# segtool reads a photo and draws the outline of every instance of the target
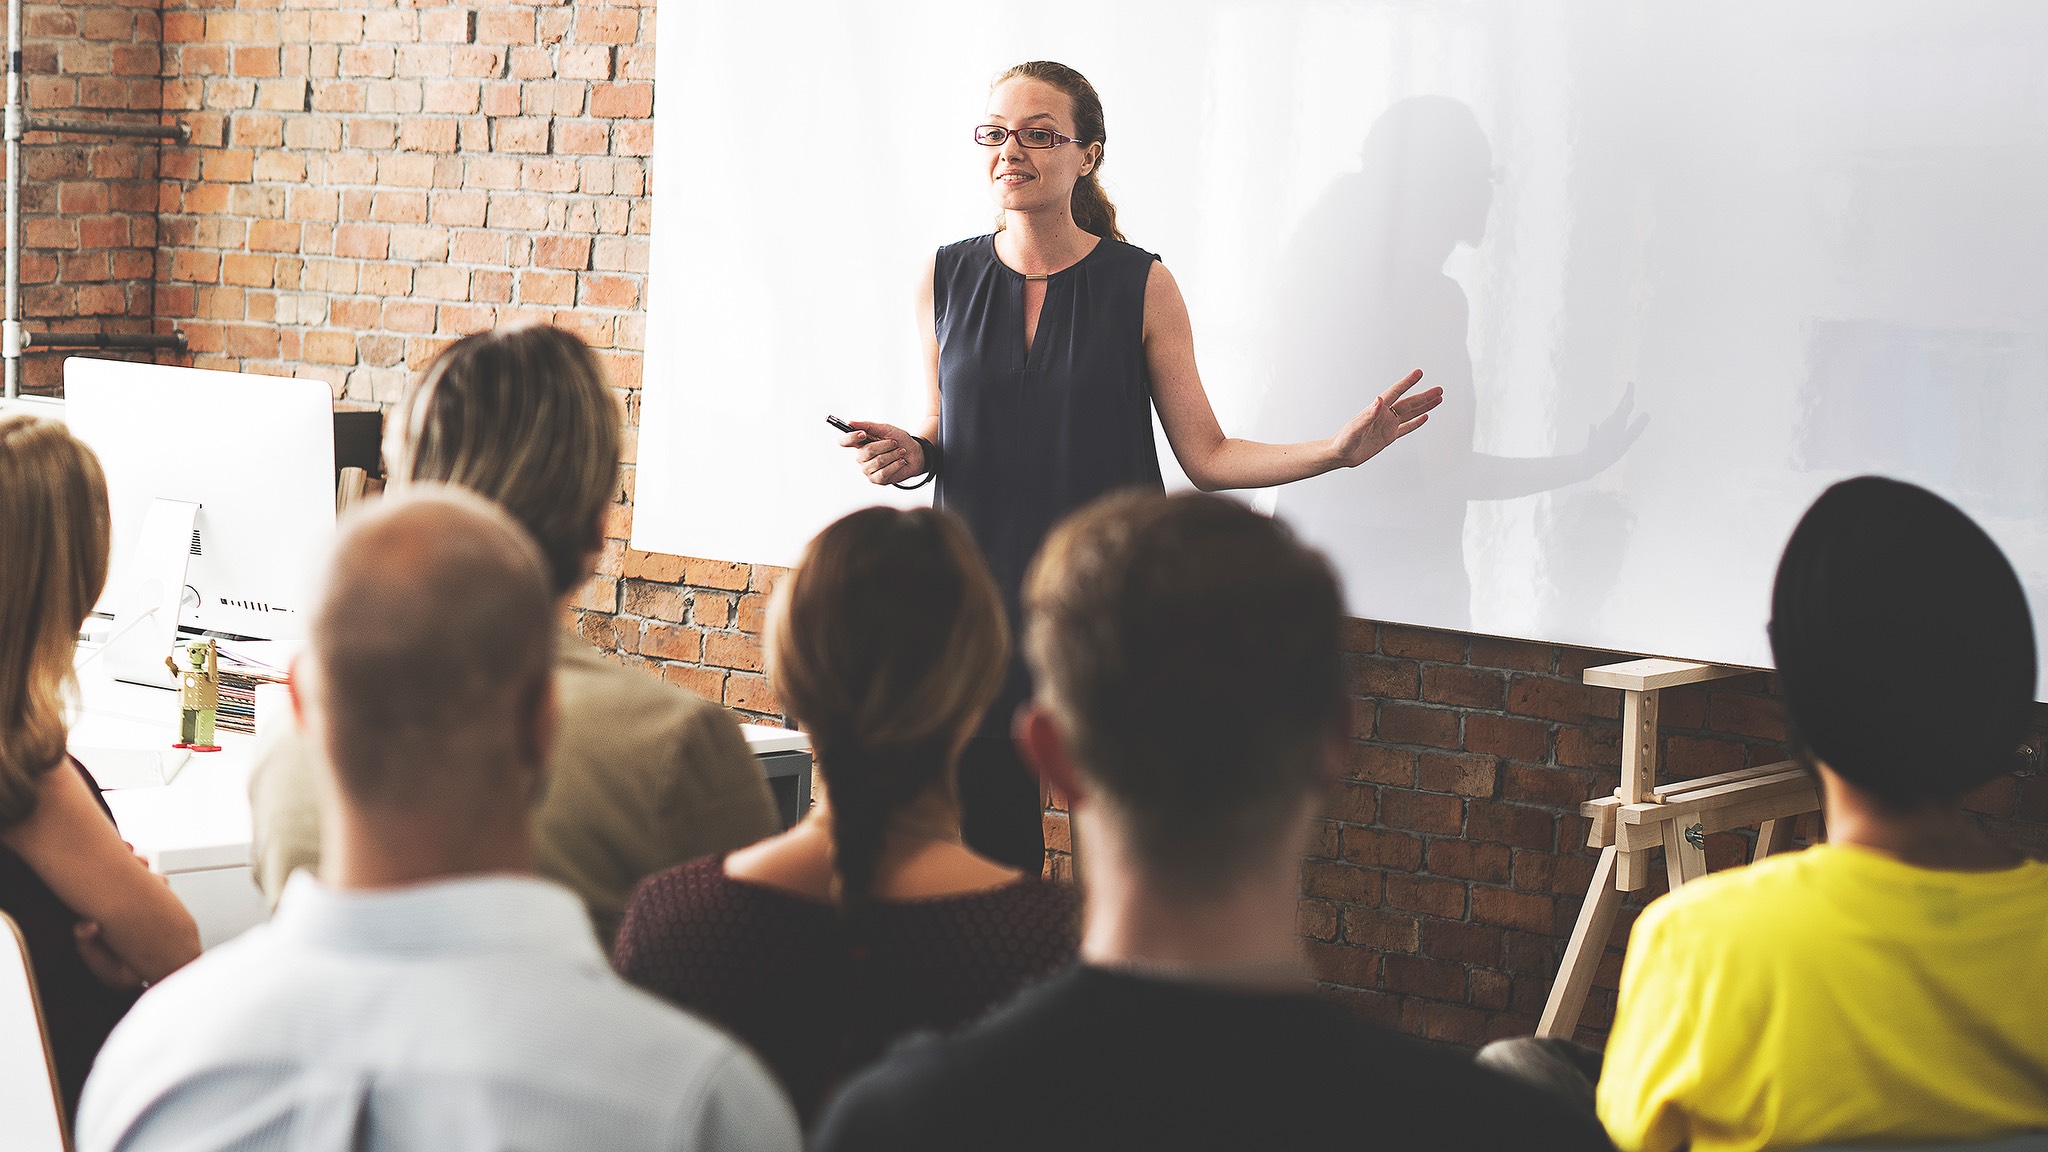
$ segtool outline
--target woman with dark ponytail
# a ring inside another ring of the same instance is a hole
[[[936,504],[963,517],[995,575],[1014,627],[1023,572],[1055,522],[1097,496],[1125,487],[1162,488],[1153,430],[1154,410],[1184,474],[1202,490],[1270,487],[1356,466],[1423,424],[1441,398],[1440,388],[1406,395],[1422,377],[1419,370],[1395,384],[1326,440],[1276,445],[1224,436],[1196,370],[1191,322],[1179,287],[1156,255],[1127,243],[1100,178],[1107,140],[1102,102],[1088,79],[1064,64],[1032,60],[996,77],[983,123],[973,129],[998,213],[995,233],[941,247],[919,287],[930,405],[913,432],[887,423],[854,421],[846,438],[871,483],[916,487],[936,477]],[[1012,866],[1035,870],[1043,853],[1041,794],[1009,739],[1012,714],[1029,692],[1022,661],[1015,661],[960,769],[963,822],[968,844]]]
[[[791,830],[739,852],[689,862],[647,880],[632,898],[615,948],[615,964],[628,979],[725,1027],[760,1053],[807,1120],[838,1080],[872,1060],[891,1041],[914,1030],[958,1027],[1068,961],[1077,945],[1078,897],[1072,889],[988,860],[963,845],[955,783],[955,762],[1003,680],[1010,640],[998,591],[962,524],[944,511],[873,508],[844,517],[817,536],[774,594],[767,631],[768,675],[787,709],[811,738],[823,787],[812,811]]]

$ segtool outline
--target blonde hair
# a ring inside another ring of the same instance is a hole
[[[1012,79],[1027,78],[1051,85],[1069,97],[1073,112],[1077,139],[1107,149],[1103,105],[1091,83],[1077,70],[1060,63],[1040,60],[1018,64],[999,74],[991,85],[991,90]],[[1099,175],[1107,153],[1098,153],[1095,165],[1077,180],[1071,199],[1072,219],[1082,230],[1103,238],[1123,242],[1126,236],[1117,228],[1115,207],[1103,189]],[[1006,220],[1005,214],[997,212],[997,231],[1003,230]]]
[[[579,337],[558,327],[536,325],[493,330],[464,337],[443,350],[404,394],[390,417],[399,423],[398,458],[386,462],[399,481],[439,481],[466,488],[498,503],[532,535],[540,548],[558,596],[569,593],[590,576],[589,555],[601,542],[605,511],[618,491],[622,416],[597,357]]]
[[[0,417],[0,828],[14,825],[34,812],[41,778],[65,755],[64,693],[71,684],[77,632],[105,585],[109,560],[110,519],[104,475],[96,456],[61,424],[32,416]]]
[[[1002,684],[1009,651],[1008,627],[997,588],[964,525],[945,511],[875,507],[850,514],[826,528],[808,545],[795,570],[780,585],[771,604],[767,645],[769,677],[787,707],[811,738],[833,814],[834,862],[842,910],[857,912],[869,898],[889,818],[940,781],[947,782],[962,744]]]

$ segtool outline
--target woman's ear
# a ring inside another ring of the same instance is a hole
[[[1100,142],[1089,144],[1084,155],[1084,164],[1081,170],[1081,175],[1085,176],[1093,172],[1099,165],[1103,150]]]

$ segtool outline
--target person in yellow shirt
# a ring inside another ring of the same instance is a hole
[[[2048,867],[1987,838],[1960,805],[1962,794],[2009,771],[2026,731],[2036,679],[2035,645],[2025,595],[2012,567],[1990,538],[1961,511],[1923,488],[1868,476],[1832,486],[1803,517],[1783,553],[1773,595],[1771,637],[1796,752],[1821,778],[1830,843],[1702,879],[1650,905],[1637,924],[1624,963],[1617,1012],[1597,1084],[1597,1112],[1621,1152],[1731,1152],[1828,1144],[1867,1145],[1973,1141],[2048,1129]]]

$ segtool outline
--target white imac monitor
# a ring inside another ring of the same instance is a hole
[[[316,569],[335,531],[335,476],[332,401],[327,385],[317,380],[252,375],[74,356],[65,362],[65,418],[74,434],[96,452],[106,473],[112,522],[111,576],[99,607],[116,617],[108,657],[119,679],[173,685],[163,663],[176,629],[228,638],[294,642],[301,633]]]

